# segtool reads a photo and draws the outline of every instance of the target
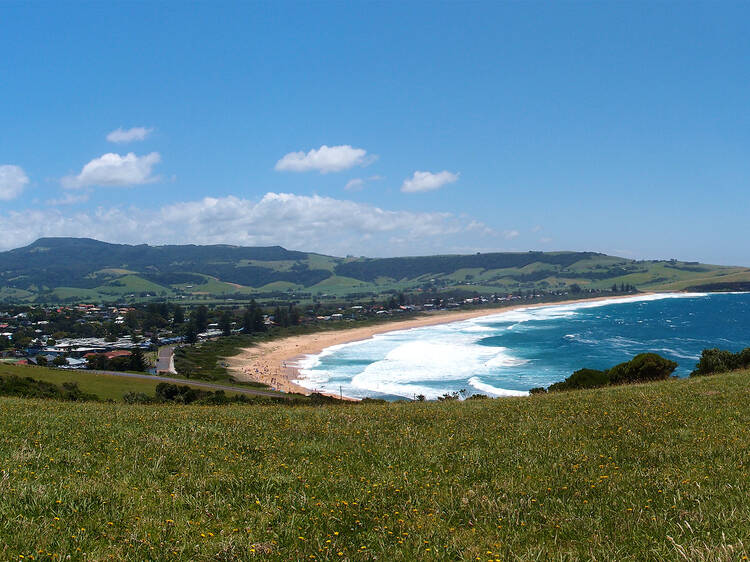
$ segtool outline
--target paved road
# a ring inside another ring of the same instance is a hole
[[[174,346],[167,346],[159,348],[156,364],[156,373],[164,373],[177,374],[174,363]]]
[[[182,385],[186,385],[214,390],[221,390],[255,396],[282,398],[289,399],[290,397],[276,392],[260,390],[250,389],[242,387],[229,386],[191,379],[190,380],[153,375],[111,371],[91,370],[87,370],[82,372],[134,378],[143,379]]]

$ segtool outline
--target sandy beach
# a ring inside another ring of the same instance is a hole
[[[439,311],[427,313],[418,317],[391,321],[378,325],[300,335],[262,343],[256,346],[244,349],[237,355],[227,358],[229,373],[238,380],[259,382],[277,390],[308,395],[313,391],[292,382],[303,377],[295,367],[297,359],[301,356],[315,354],[330,346],[369,339],[375,335],[393,331],[454,322],[507,312],[514,310],[576,303],[585,301],[609,300],[633,297],[635,295],[624,295],[616,297],[598,297],[590,299],[580,299],[530,305],[517,305],[505,307],[490,307],[465,311]],[[642,293],[637,296],[643,296],[650,293]]]

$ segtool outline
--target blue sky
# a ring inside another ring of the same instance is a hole
[[[514,250],[592,250],[639,258],[670,258],[750,265],[748,194],[750,183],[750,6],[740,3],[283,3],[4,3],[0,9],[0,248],[23,246],[40,236],[89,236],[112,242],[270,244],[335,254],[386,255]],[[106,136],[120,128],[129,142],[110,142]]]

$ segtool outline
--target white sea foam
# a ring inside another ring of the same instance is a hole
[[[468,382],[474,388],[484,393],[497,397],[520,396],[528,396],[528,391],[521,391],[499,388],[483,382],[477,377],[471,377]]]
[[[502,323],[520,323],[532,320],[545,320],[563,318],[573,316],[577,310],[588,309],[617,304],[626,304],[638,302],[647,302],[672,298],[693,298],[707,296],[709,293],[657,293],[646,295],[635,295],[631,297],[617,298],[605,298],[597,300],[576,302],[564,304],[553,304],[540,306],[524,307],[509,311],[501,312],[480,317],[467,321],[479,324],[504,322]]]
[[[535,327],[537,322],[572,317],[580,310],[615,304],[653,301],[668,298],[690,298],[704,296],[704,293],[674,293],[649,295],[523,308],[445,324],[400,330],[379,334],[368,340],[335,345],[324,349],[321,353],[300,358],[297,365],[304,378],[297,382],[307,388],[338,392],[340,384],[347,395],[358,397],[382,394],[409,397],[422,394],[429,398],[435,398],[445,393],[458,390],[467,384],[484,393],[496,396],[526,395],[523,391],[508,390],[485,383],[481,376],[502,377],[503,370],[527,364],[528,360],[514,355],[508,348],[477,345],[486,336],[521,326]],[[567,334],[564,338],[582,343],[596,343],[581,339],[580,334]],[[628,345],[623,341],[614,345]]]

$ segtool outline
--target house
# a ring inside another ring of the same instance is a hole
[[[124,350],[114,350],[116,351],[111,351],[103,353],[90,352],[84,355],[85,360],[98,355],[103,355],[108,361],[117,357],[124,357],[133,355],[130,351]]]

